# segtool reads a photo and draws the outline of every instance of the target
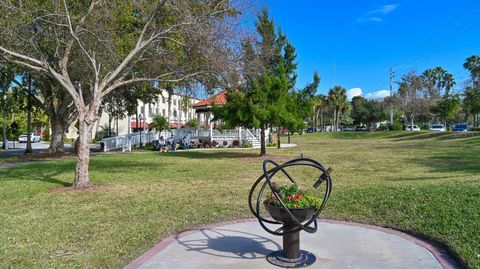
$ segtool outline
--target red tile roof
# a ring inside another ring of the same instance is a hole
[[[172,123],[172,121],[169,125],[170,128],[174,129],[178,129],[179,127],[180,126],[180,128],[184,128],[185,125],[184,124],[180,124],[180,125],[178,123]]]
[[[140,121],[138,123],[138,128],[143,128],[144,126],[144,124],[145,124],[145,128],[148,128],[148,123],[145,123],[144,122]],[[137,128],[136,121],[131,121],[130,124],[131,124],[131,128]]]
[[[207,99],[205,99],[199,102],[200,103],[193,104],[192,108],[205,107],[212,106],[212,104],[220,105],[224,105],[227,101],[227,96],[228,90],[225,90]]]

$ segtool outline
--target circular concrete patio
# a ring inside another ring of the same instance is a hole
[[[312,235],[301,231],[300,240],[300,247],[311,252],[316,256],[316,262],[308,268],[423,268],[461,268],[458,264],[443,250],[409,235],[393,230],[374,226],[332,221],[320,221],[318,232]],[[282,237],[270,235],[261,228],[256,219],[250,219],[214,225],[200,229],[186,232],[166,239],[153,247],[126,267],[130,269],[134,268],[163,269],[171,268],[194,269],[239,268],[277,268],[266,261],[265,256],[271,252],[281,249]]]

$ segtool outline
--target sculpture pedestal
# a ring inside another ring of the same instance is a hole
[[[266,257],[269,262],[274,265],[287,268],[298,268],[310,266],[312,264],[316,261],[316,257],[311,253],[307,251],[300,250],[300,239],[298,231],[293,233],[289,233],[287,232],[293,230],[298,227],[295,225],[286,225],[284,231],[288,233],[283,236],[283,250],[276,251],[269,254]]]

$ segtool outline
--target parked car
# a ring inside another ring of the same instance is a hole
[[[468,130],[468,125],[466,124],[456,124],[454,128],[453,127],[453,131],[460,132],[467,132]]]
[[[304,132],[308,133],[317,132],[317,128],[313,127],[310,127],[304,130],[306,131]]]
[[[31,136],[31,142],[33,143],[40,142],[41,140],[41,136],[39,136],[34,133],[32,133]],[[20,143],[26,143],[27,141],[27,136],[28,136],[27,134],[23,134],[19,136],[18,141]]]
[[[368,127],[366,126],[356,126],[355,129],[355,131],[368,131]]]
[[[419,131],[421,130],[419,126],[417,125],[408,125],[405,130],[408,131]]]
[[[445,126],[442,124],[433,124],[430,128],[429,130],[433,132],[445,132],[446,130]]]
[[[355,131],[355,128],[352,126],[344,126],[342,129],[342,131]]]

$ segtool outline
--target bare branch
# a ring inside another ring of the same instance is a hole
[[[8,58],[12,57],[14,58],[10,60],[15,62],[15,63],[28,67],[41,72],[48,72],[48,64],[39,60],[36,59],[7,49],[2,46],[0,46],[0,51],[4,53],[3,57],[8,59]]]
[[[113,84],[101,93],[101,99],[115,89],[119,87],[123,86],[140,82],[167,82],[174,83],[183,81],[188,79],[205,73],[204,71],[197,72],[182,76],[182,77],[175,79],[162,79],[173,75],[177,73],[175,72],[171,72],[163,74],[154,78],[134,78],[127,80],[123,81],[119,81]]]

